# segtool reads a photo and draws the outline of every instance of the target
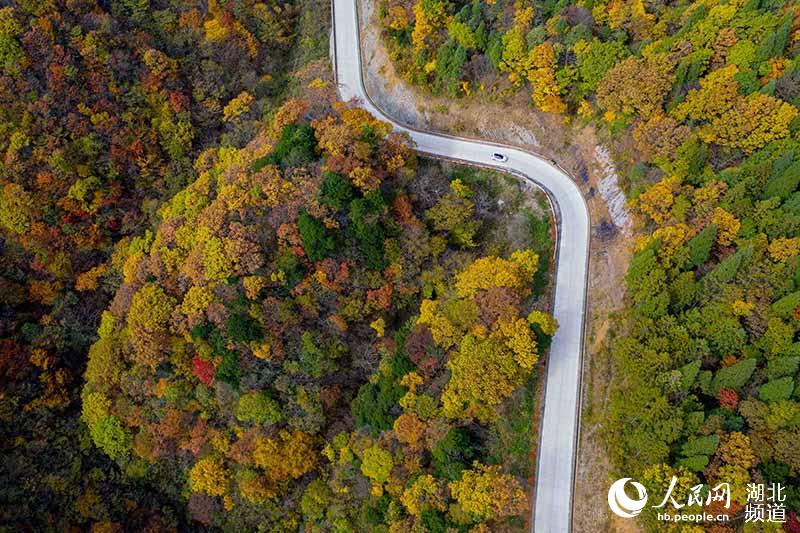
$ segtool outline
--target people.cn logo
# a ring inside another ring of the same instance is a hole
[[[646,504],[648,498],[646,489],[643,485],[628,478],[622,478],[613,483],[608,492],[608,503],[611,510],[618,516],[625,518],[632,518],[639,514]],[[629,481],[636,490],[638,494],[638,499],[633,499],[628,496],[625,491],[625,485]]]

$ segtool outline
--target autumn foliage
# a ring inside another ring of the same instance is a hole
[[[625,276],[628,300],[618,325],[622,334],[611,342],[610,400],[604,411],[605,441],[617,472],[660,480],[668,472],[677,473],[684,485],[724,481],[743,487],[749,482],[779,482],[789,486],[787,509],[800,509],[799,461],[794,449],[798,433],[798,348],[800,221],[800,62],[796,3],[653,3],[616,0],[593,2],[537,3],[479,0],[463,3],[382,1],[382,35],[395,68],[408,81],[434,94],[466,99],[465,107],[497,101],[513,106],[517,92],[529,93],[537,110],[563,115],[567,136],[591,123],[611,154],[637,224],[633,258]],[[431,362],[416,347],[425,334],[449,352],[470,354],[468,358],[451,357],[447,363],[453,375],[443,398],[500,396],[508,381],[492,373],[492,361],[513,359],[493,327],[466,329],[477,313],[496,317],[520,298],[506,290],[477,295],[478,306],[465,299],[424,303],[421,316],[428,329],[411,337],[414,361]],[[487,368],[488,388],[478,379],[456,388],[461,365]],[[645,527],[657,531],[664,526],[648,511],[642,513]],[[495,264],[481,277],[488,283],[502,268]],[[513,322],[500,321],[506,334],[513,334]],[[462,402],[453,412],[471,412]]]
[[[285,508],[309,526],[342,519],[365,528],[362,510],[388,497],[405,511],[378,519],[395,527],[420,527],[431,519],[464,527],[497,524],[523,512],[527,502],[518,477],[501,464],[489,466],[468,439],[448,440],[447,436],[481,424],[491,431],[509,399],[527,384],[540,354],[537,343],[555,333],[555,321],[542,311],[529,312],[540,255],[528,248],[482,257],[483,245],[475,232],[482,222],[473,209],[451,214],[453,204],[471,205],[474,190],[462,179],[448,179],[439,197],[420,199],[406,190],[418,164],[407,140],[365,112],[338,102],[316,108],[307,101],[288,100],[247,147],[208,149],[195,162],[199,178],[160,208],[156,232],[120,241],[111,267],[121,282],[90,352],[84,392],[84,418],[94,444],[123,468],[139,468],[168,487],[186,491],[192,519],[212,525],[278,527],[286,522]],[[335,519],[318,514],[314,503],[328,492],[339,496]],[[458,484],[458,471],[473,468],[478,491],[470,495],[471,480]],[[457,502],[463,511],[448,512],[450,502]],[[424,287],[435,283],[437,296]]]

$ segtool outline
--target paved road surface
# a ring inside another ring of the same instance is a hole
[[[366,93],[361,79],[360,56],[356,0],[332,0],[334,11],[333,52],[340,95],[344,100],[357,99],[364,108],[383,120],[393,123],[396,130],[409,133],[419,151],[437,156],[469,162],[513,172],[533,181],[547,191],[556,208],[559,230],[556,282],[553,313],[560,326],[552,342],[547,369],[544,414],[541,429],[533,523],[535,533],[557,533],[570,531],[571,507],[580,387],[580,376],[589,240],[589,217],[585,202],[578,188],[570,177],[547,161],[523,150],[470,140],[439,135],[413,130],[396,123],[375,106]],[[508,156],[507,162],[499,163],[490,159],[493,152],[500,152]]]

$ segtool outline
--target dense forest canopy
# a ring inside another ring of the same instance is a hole
[[[0,524],[16,529],[171,530],[235,527],[255,530],[512,528],[524,523],[531,470],[533,389],[536,363],[557,326],[546,312],[551,233],[545,202],[536,202],[514,181],[489,173],[418,161],[406,140],[364,112],[336,102],[326,61],[327,39],[308,2],[67,2],[16,2],[0,9],[0,373],[1,475]]]
[[[121,284],[100,325],[99,338],[89,352],[82,416],[96,445],[133,477],[161,478],[168,491],[187,494],[191,518],[209,526],[279,530],[312,529],[444,531],[448,527],[497,527],[527,510],[524,482],[515,475],[528,472],[526,453],[519,464],[499,463],[489,452],[498,445],[499,418],[506,402],[530,380],[542,344],[546,345],[557,327],[550,315],[529,308],[540,256],[531,248],[504,249],[501,239],[492,238],[491,247],[505,255],[480,256],[485,232],[474,199],[485,173],[469,171],[442,188],[438,197],[419,199],[405,192],[415,175],[416,158],[406,139],[364,111],[336,103],[327,109],[320,95],[312,103],[290,99],[275,114],[270,124],[248,147],[208,149],[196,161],[199,178],[160,209],[158,231],[119,242],[111,268],[119,272]],[[528,450],[531,436],[522,432],[523,448]],[[535,244],[546,255],[548,240]],[[529,224],[542,225],[534,215]]]
[[[0,398],[2,477],[0,522],[43,525],[43,521],[106,516],[97,492],[120,492],[106,507],[122,513],[124,498],[134,499],[131,489],[118,486],[118,474],[80,438],[79,393],[87,353],[114,284],[106,279],[107,265],[114,243],[124,236],[142,233],[154,219],[159,203],[195,180],[194,158],[207,146],[242,146],[254,136],[263,114],[276,106],[287,86],[287,71],[295,40],[299,6],[289,2],[81,1],[3,1],[0,13],[0,374],[3,383]],[[168,501],[145,502],[144,508],[159,509]],[[147,518],[130,512],[132,523]]]
[[[534,2],[508,1],[384,0],[379,3],[383,34],[396,69],[409,81],[435,93],[455,96],[499,99],[523,88],[531,93],[531,102],[542,111],[602,120],[616,133],[633,125],[635,137],[651,137],[641,147],[653,144],[664,149],[658,155],[671,159],[693,126],[703,142],[750,152],[776,138],[785,137],[796,115],[800,92],[800,68],[797,63],[800,24],[795,3],[784,1],[763,1],[646,3],[634,1]],[[725,82],[725,92],[714,93]]]

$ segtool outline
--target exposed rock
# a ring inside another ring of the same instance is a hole
[[[617,173],[608,151],[602,146],[599,145],[595,147],[595,159],[601,170],[602,177],[599,183],[599,192],[607,206],[611,218],[615,225],[626,234],[630,234],[631,228],[631,218],[626,206],[626,198],[624,193],[619,186]]]

